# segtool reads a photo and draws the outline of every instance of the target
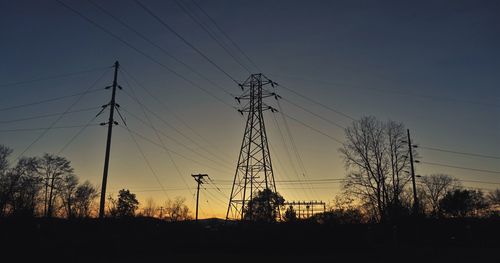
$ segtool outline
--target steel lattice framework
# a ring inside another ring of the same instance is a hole
[[[247,113],[247,120],[238,160],[227,212],[226,219],[252,219],[244,216],[250,208],[245,207],[257,191],[268,190],[276,192],[276,188],[264,120],[263,111],[269,110],[273,112],[277,110],[263,103],[263,98],[272,97],[278,98],[277,94],[264,88],[269,85],[273,87],[277,84],[261,74],[252,74],[244,83],[239,85],[243,91],[242,96],[234,98],[244,106],[239,111],[242,115]],[[279,207],[277,212],[279,215]]]

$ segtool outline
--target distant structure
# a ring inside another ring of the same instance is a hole
[[[290,201],[284,203],[284,207],[288,207],[294,209],[292,210],[296,212],[296,218],[299,219],[303,219],[312,217],[316,213],[325,213],[326,211],[326,203],[322,201]]]
[[[258,191],[269,190],[276,193],[276,188],[271,159],[263,116],[263,111],[269,110],[275,113],[276,109],[263,103],[263,98],[273,97],[278,98],[277,94],[264,88],[269,85],[273,87],[277,84],[262,74],[253,74],[240,86],[244,93],[240,96],[234,98],[243,106],[238,111],[243,115],[247,112],[247,120],[238,160],[226,216],[226,220],[230,219],[237,220],[251,220],[252,211],[246,211],[252,207],[247,207],[248,203]],[[279,207],[277,213],[279,216]],[[244,216],[248,213],[249,216]]]

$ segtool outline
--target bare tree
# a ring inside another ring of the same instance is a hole
[[[84,217],[91,217],[91,208],[94,201],[98,196],[98,193],[96,189],[89,181],[85,181],[85,182],[77,187],[74,198],[74,202],[73,202],[75,214],[76,216],[81,218]]]
[[[108,196],[106,204],[107,208],[107,216],[112,217],[117,217],[118,215],[117,203],[118,203],[117,199],[116,199],[110,194]]]
[[[185,205],[185,201],[186,199],[182,197],[177,197],[173,200],[168,199],[165,204],[166,218],[171,221],[180,221],[187,220],[191,219],[189,208]]]
[[[44,178],[45,189],[44,196],[44,212],[45,216],[51,217],[53,214],[53,208],[54,204],[56,187],[57,185],[64,175],[72,174],[74,170],[71,166],[70,162],[66,158],[45,153],[40,160],[40,171]]]
[[[442,213],[440,206],[440,202],[447,193],[451,191],[460,187],[460,182],[456,179],[448,175],[444,174],[432,174],[434,175],[423,176],[421,179],[421,186],[424,191],[424,197],[427,202],[430,206],[430,211],[431,215],[438,216]]]
[[[372,211],[375,217],[381,220],[389,214],[388,208],[393,204],[399,202],[399,197],[408,179],[402,176],[402,171],[409,167],[406,155],[407,149],[404,142],[404,125],[393,121],[383,122],[378,120],[374,117],[364,117],[359,120],[354,122],[351,127],[346,128],[345,132],[346,136],[346,141],[340,149],[340,151],[343,155],[346,168],[348,171],[347,179],[344,185],[347,194],[351,194],[356,196],[364,202],[367,206],[372,206],[366,211]]]
[[[495,189],[497,190],[492,191],[488,194],[486,198],[487,198],[488,202],[493,205],[500,205],[500,189]]]
[[[12,153],[12,149],[9,148],[3,145],[0,145],[0,216],[4,215],[7,205],[12,194],[12,184],[9,172],[9,163],[8,158]]]
[[[28,158],[24,157],[19,159],[19,160],[15,167],[10,172],[12,176],[17,178],[17,185],[12,195],[12,211],[15,215],[30,216],[34,215],[38,204],[40,191],[41,191],[43,180],[39,172],[39,158],[33,157]]]
[[[408,168],[409,162],[408,153],[408,149],[404,141],[407,140],[407,136],[405,132],[404,124],[391,121],[387,121],[386,127],[389,151],[389,158],[391,170],[392,188],[392,197],[394,205],[399,206],[399,197],[410,178],[404,173],[404,169]]]
[[[491,216],[495,216],[500,217],[500,189],[496,189],[488,193],[488,194],[486,197],[487,202],[489,207],[489,211]]]
[[[57,193],[61,200],[67,218],[73,218],[75,215],[75,207],[74,205],[76,197],[76,193],[79,181],[76,175],[72,174],[66,174],[58,181],[57,188]]]
[[[153,198],[147,198],[146,201],[145,205],[143,209],[143,216],[150,217],[155,217],[157,210],[157,206]]]
[[[12,154],[13,150],[10,148],[6,146],[2,145],[0,145],[0,175],[8,171],[9,165],[8,157]]]

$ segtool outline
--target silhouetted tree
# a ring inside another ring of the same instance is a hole
[[[487,207],[487,204],[485,200],[481,191],[470,190],[466,189],[455,189],[457,190],[450,191],[442,198],[440,202],[440,206],[444,213],[452,217],[462,217],[474,215],[477,215],[479,211]]]
[[[44,179],[45,188],[44,197],[44,212],[45,216],[51,217],[53,214],[53,209],[54,205],[55,195],[56,188],[63,176],[65,176],[73,173],[73,169],[70,162],[66,158],[45,153],[40,160],[40,171]]]
[[[180,221],[187,220],[191,219],[189,208],[185,205],[185,201],[186,199],[182,197],[177,197],[173,200],[168,199],[165,204],[165,216],[167,220],[175,222],[176,221]]]
[[[434,175],[423,176],[420,181],[421,181],[421,187],[424,192],[424,196],[425,200],[421,199],[422,201],[426,201],[429,205],[431,215],[436,216],[441,215],[440,201],[448,192],[458,188],[460,184],[458,180],[448,175],[442,174],[432,174]]]
[[[404,141],[407,140],[407,135],[403,124],[392,121],[388,121],[385,126],[385,131],[387,135],[387,139],[388,153],[390,166],[391,180],[390,187],[387,187],[388,191],[392,193],[392,199],[388,202],[390,207],[389,211],[396,217],[399,213],[399,209],[401,209],[400,198],[400,194],[404,191],[404,187],[410,178],[404,174],[404,170],[409,166],[408,147]]]
[[[155,202],[153,198],[147,198],[146,201],[145,205],[143,209],[143,216],[148,217],[153,217],[155,216],[157,211],[157,207]]]
[[[285,211],[283,215],[283,220],[286,222],[295,222],[297,219],[297,214],[293,207],[294,206],[289,206]]]
[[[80,218],[85,217],[91,217],[91,208],[94,201],[98,196],[98,193],[96,189],[89,181],[85,181],[84,183],[79,185],[75,192],[73,205],[74,207],[75,215]]]
[[[110,217],[117,217],[118,215],[117,203],[118,203],[117,199],[115,199],[110,193],[107,198],[106,207],[107,212],[106,215]]]
[[[264,189],[266,190],[259,191],[255,193],[253,198],[248,202],[245,208],[245,212],[244,217],[245,220],[267,222],[274,222],[278,219],[279,207],[282,206],[285,200],[279,193],[276,193],[268,189]]]
[[[136,198],[136,195],[132,193],[128,190],[123,189],[119,191],[118,198],[116,206],[116,215],[119,217],[131,217],[135,216],[135,211],[137,210],[139,203]]]
[[[9,163],[8,158],[12,153],[12,149],[9,148],[3,145],[0,145],[0,216],[4,215],[7,205],[12,195],[12,179],[9,173]]]
[[[66,174],[58,181],[57,188],[57,193],[61,200],[67,218],[72,218],[76,215],[75,206],[76,193],[78,185],[78,179],[76,175],[72,174]]]
[[[43,179],[40,174],[39,169],[39,158],[33,157],[27,158],[22,156],[16,165],[10,172],[11,176],[17,178],[16,186],[14,187],[11,200],[12,212],[14,215],[29,216],[34,216],[39,200],[39,196],[43,183]]]
[[[393,121],[383,122],[378,120],[374,117],[364,117],[359,120],[352,123],[352,126],[345,129],[346,141],[340,149],[340,151],[343,155],[346,168],[348,171],[347,179],[344,185],[346,193],[357,197],[367,205],[373,206],[367,210],[372,211],[375,217],[380,220],[390,215],[391,211],[387,208],[394,204],[399,204],[402,191],[410,178],[407,176],[402,176],[402,171],[408,168],[409,164],[407,154],[408,150],[405,141],[406,139],[404,125]]]
[[[500,205],[500,189],[496,189],[496,190],[490,192],[487,196],[488,202],[493,205]]]
[[[355,224],[360,223],[367,221],[367,219],[364,212],[362,211],[363,207],[355,205],[354,199],[352,197],[345,195],[337,195],[333,201],[327,212],[321,213],[316,216],[316,220],[321,223],[351,224]]]
[[[2,174],[6,173],[9,167],[9,163],[8,158],[12,153],[14,151],[10,148],[6,146],[0,144],[0,174]]]
[[[497,190],[492,191],[488,194],[486,198],[489,206],[489,210],[490,216],[495,217],[500,217],[500,189],[495,189]]]

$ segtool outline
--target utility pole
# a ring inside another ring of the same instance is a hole
[[[419,204],[417,194],[415,176],[414,164],[413,155],[413,150],[411,150],[415,147],[416,149],[416,145],[411,145],[410,131],[411,130],[407,129],[407,134],[409,153],[411,169],[411,173],[413,190],[413,197],[414,201],[413,206],[413,214],[416,216],[419,210]]]
[[[159,215],[160,221],[163,217],[163,206],[160,207],[160,213]]]
[[[104,218],[105,212],[105,205],[106,189],[108,173],[110,152],[111,144],[112,130],[114,125],[118,124],[114,119],[114,110],[118,105],[115,101],[116,89],[117,87],[121,89],[121,88],[117,83],[117,78],[119,66],[119,62],[117,60],[114,64],[114,77],[112,86],[105,87],[107,89],[112,88],[112,92],[111,101],[107,104],[102,106],[102,109],[98,116],[108,105],[110,110],[109,119],[107,123],[101,123],[101,125],[108,125],[108,129],[106,147],[104,166],[102,185],[101,192],[100,201],[99,218]]]
[[[194,174],[190,175],[194,178],[197,183],[197,191],[196,208],[196,221],[198,221],[198,213],[199,195],[200,185],[203,184],[203,178],[209,176],[206,174],[199,174],[193,175]]]

